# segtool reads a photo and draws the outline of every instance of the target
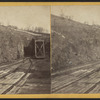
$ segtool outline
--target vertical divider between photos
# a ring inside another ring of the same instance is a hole
[[[51,79],[52,67],[52,38],[51,33],[52,35],[51,30],[51,4],[50,6],[50,95],[51,93]]]

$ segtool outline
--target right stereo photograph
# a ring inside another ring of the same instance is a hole
[[[51,60],[52,58],[51,71],[52,69],[51,78],[51,93],[54,94],[87,94],[92,93],[90,94],[96,93],[100,93],[100,6],[86,5],[68,5],[66,6],[52,6],[51,9],[51,42],[52,54],[51,52],[52,57]]]

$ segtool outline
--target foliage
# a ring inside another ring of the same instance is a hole
[[[100,26],[98,26],[90,25],[74,21],[75,20],[69,20],[66,18],[62,19],[62,17],[57,16],[53,15],[51,16],[51,20],[52,38],[52,66],[55,71],[60,70],[64,68],[74,66],[72,67],[82,64],[86,64],[84,63],[94,61],[100,59],[100,30]]]

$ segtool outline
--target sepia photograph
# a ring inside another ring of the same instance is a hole
[[[50,94],[51,84],[50,65],[50,6],[0,6],[0,94]]]
[[[70,6],[72,5],[67,5],[65,6],[51,6],[51,29],[52,55],[52,63],[51,81],[51,93],[54,94],[93,94],[100,93],[100,46],[100,5],[76,5]]]

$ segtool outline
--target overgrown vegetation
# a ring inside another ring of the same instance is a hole
[[[31,34],[28,34],[28,31],[22,30],[23,29],[18,29],[18,27],[10,25],[6,26],[5,26],[1,24],[0,27],[0,65],[1,63],[10,62],[14,60],[19,59],[24,57],[24,47],[27,47],[32,39],[35,38],[39,37],[35,35],[32,35],[32,31]],[[46,34],[44,34],[43,37],[44,38],[46,39],[47,35],[46,37]],[[49,41],[49,35],[47,39],[47,40],[45,41]],[[40,31],[42,32],[41,29]]]
[[[83,23],[77,22],[71,19],[66,18],[53,15],[51,17],[52,40],[52,66],[54,71],[57,71],[62,69],[65,68],[73,66],[74,67],[81,64],[85,64],[87,62],[95,61],[99,59],[100,59],[100,26],[98,25],[90,25]]]

